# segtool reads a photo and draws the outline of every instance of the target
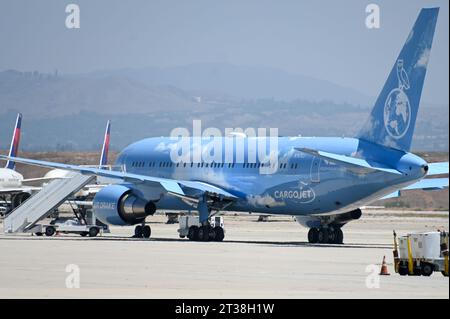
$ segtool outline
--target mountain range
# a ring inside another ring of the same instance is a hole
[[[0,148],[7,148],[15,115],[19,110],[24,116],[22,147],[27,150],[92,150],[100,146],[104,123],[109,119],[113,120],[112,147],[118,149],[141,137],[168,135],[173,128],[182,126],[192,130],[192,119],[202,119],[203,128],[211,126],[221,129],[228,127],[277,127],[280,135],[329,136],[351,136],[355,134],[367,117],[374,98],[366,96],[353,89],[340,86],[330,82],[269,68],[237,66],[226,64],[195,64],[179,67],[106,70],[82,74],[48,74],[10,70],[0,72]],[[424,105],[420,109],[413,147],[422,150],[448,150],[448,105]]]

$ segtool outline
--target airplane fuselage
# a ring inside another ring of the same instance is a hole
[[[217,186],[238,197],[237,201],[224,209],[236,211],[294,215],[304,215],[346,212],[363,206],[390,193],[404,185],[412,184],[426,175],[423,168],[427,163],[413,154],[382,147],[353,138],[327,138],[281,137],[277,139],[277,162],[269,164],[259,157],[252,158],[252,145],[258,145],[259,138],[226,137],[219,140],[220,155],[213,159],[210,155],[207,160],[192,161],[193,157],[174,160],[175,150],[179,144],[169,137],[143,139],[125,148],[119,156],[116,163],[129,173],[179,180],[200,181]],[[391,168],[399,170],[401,174],[392,174],[379,171],[361,171],[350,169],[346,166],[298,151],[296,148],[310,148],[348,156],[353,156],[363,151],[365,158],[376,160],[378,155],[383,154],[383,163],[390,163]],[[148,200],[157,200],[158,209],[175,210],[193,209],[189,204],[177,197],[166,194],[155,188],[137,184],[133,186]],[[205,138],[201,139],[189,138],[190,150],[196,149],[196,144],[201,144],[203,154],[212,140]],[[270,173],[262,173],[261,169],[270,165],[277,170]],[[225,153],[231,149],[234,153],[227,162]],[[243,156],[238,159],[240,145]]]
[[[19,173],[14,170],[6,168],[0,168],[0,190],[5,189],[13,188],[17,188],[22,186],[23,176]]]

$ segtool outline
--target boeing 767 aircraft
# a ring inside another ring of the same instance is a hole
[[[192,137],[178,141],[168,137],[143,139],[126,147],[118,157],[116,165],[123,167],[122,171],[114,171],[7,156],[1,158],[15,162],[74,171],[88,175],[94,175],[117,179],[117,183],[106,186],[95,195],[93,205],[94,213],[102,222],[112,225],[137,225],[135,233],[149,232],[149,226],[144,226],[146,217],[153,214],[159,209],[184,210],[195,208],[199,213],[201,227],[193,226],[189,229],[189,240],[224,240],[223,228],[210,226],[208,217],[220,211],[235,211],[290,215],[295,216],[298,222],[310,228],[308,238],[311,243],[343,243],[342,227],[348,222],[361,216],[361,207],[386,196],[397,196],[402,189],[436,189],[448,187],[448,178],[423,179],[424,177],[448,173],[448,162],[430,164],[410,152],[412,139],[439,9],[431,8],[421,11],[376,101],[367,121],[354,138],[338,138],[277,137],[276,165],[262,157],[253,159],[251,145],[261,145],[270,144],[270,137],[248,137],[237,134],[231,137],[216,138],[214,143],[220,146],[222,156],[214,161],[196,160],[191,157],[174,162],[172,150],[183,143],[193,152],[207,148],[211,141],[209,137],[198,138]],[[230,146],[237,153],[239,145],[243,145],[244,155],[241,161],[235,156],[227,160],[225,154]],[[265,168],[275,170],[269,174],[260,173]]]

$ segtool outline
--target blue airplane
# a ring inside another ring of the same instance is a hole
[[[378,199],[396,196],[404,189],[441,189],[448,186],[448,178],[424,179],[428,176],[448,174],[448,162],[428,164],[425,160],[409,152],[412,139],[439,9],[422,9],[395,63],[366,123],[354,138],[337,138],[277,137],[276,161],[271,162],[265,157],[258,156],[254,160],[252,145],[269,145],[272,139],[268,137],[247,137],[240,134],[214,139],[222,154],[213,161],[193,160],[195,151],[207,149],[211,141],[210,137],[192,137],[176,140],[172,137],[148,138],[129,145],[119,154],[116,165],[123,168],[119,171],[92,168],[2,155],[5,160],[28,164],[74,171],[88,175],[93,175],[116,179],[117,183],[106,186],[97,193],[93,201],[93,210],[98,219],[109,225],[137,225],[134,234],[138,237],[149,237],[151,229],[145,222],[146,217],[154,214],[157,209],[184,210],[198,209],[200,225],[189,227],[189,240],[212,241],[224,240],[224,230],[218,226],[213,228],[209,222],[209,217],[221,211],[233,211],[288,215],[295,216],[299,223],[309,228],[308,239],[310,243],[343,243],[342,225],[361,217],[360,208]],[[192,152],[190,157],[174,161],[172,152],[182,143]],[[230,144],[237,155],[239,145],[243,145],[243,158],[234,155],[228,160],[225,155]],[[263,168],[275,170],[270,174],[261,173]]]

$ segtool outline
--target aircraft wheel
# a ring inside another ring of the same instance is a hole
[[[210,226],[209,228],[208,226],[209,230],[209,240],[211,241],[215,241],[216,239],[216,230],[214,226],[214,228]]]
[[[41,232],[36,232],[35,235],[38,236],[38,237],[43,235],[43,233]]]
[[[50,236],[53,236],[56,232],[56,231],[55,227],[51,226],[48,227],[47,226],[45,232],[46,236],[52,237]]]
[[[335,236],[335,238],[334,243],[337,244],[343,244],[343,237],[344,239],[343,230],[342,232],[341,228],[338,228],[334,230]]]
[[[220,242],[222,242],[225,236],[223,228],[219,226],[216,226],[214,229],[216,235],[215,237],[215,241]]]
[[[198,237],[200,241],[208,241],[209,239],[209,226],[201,226],[199,229],[198,233]]]
[[[333,244],[335,244],[336,238],[336,234],[337,236],[336,230],[332,228],[328,229],[328,243]]]
[[[318,243],[319,241],[319,230],[316,228],[310,228],[308,232],[308,239],[309,243]]]
[[[20,193],[14,196],[13,196],[12,200],[12,204],[13,208],[17,208],[19,206],[28,199],[28,198],[32,196],[28,193],[22,192],[24,193]]]
[[[86,237],[88,234],[88,232],[83,232],[79,234],[83,237]]]
[[[189,236],[187,236],[189,240],[194,241],[198,239],[198,230],[199,230],[197,226],[190,226],[189,228],[188,235]]]
[[[134,235],[135,238],[142,238],[142,235],[143,229],[141,225],[137,225],[135,228]]]
[[[319,243],[320,243],[324,244],[329,242],[329,231],[326,229],[323,228],[319,230]]]
[[[142,228],[142,237],[145,238],[150,238],[151,236],[151,229],[149,225],[147,225]]]

